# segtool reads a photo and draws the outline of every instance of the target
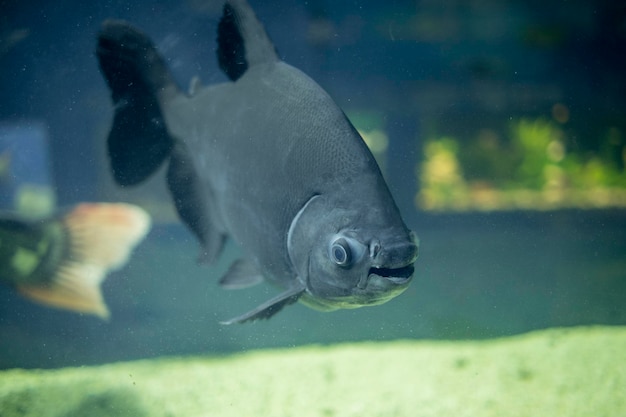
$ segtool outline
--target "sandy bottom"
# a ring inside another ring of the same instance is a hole
[[[40,371],[10,370],[0,372],[0,413],[1,417],[26,416],[82,417],[99,416],[167,417],[224,416],[300,416],[340,417],[359,416],[499,416],[626,416],[626,327],[585,327],[541,331],[508,338],[468,342],[405,341],[304,347],[290,349],[258,351],[222,357],[187,357],[117,363],[101,366]]]

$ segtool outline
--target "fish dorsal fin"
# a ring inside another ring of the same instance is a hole
[[[248,3],[244,0],[227,0],[224,6],[223,14],[218,27],[218,47],[217,54],[220,67],[229,78],[234,81],[243,75],[249,67],[262,63],[273,62],[279,60],[274,46],[261,23]]]

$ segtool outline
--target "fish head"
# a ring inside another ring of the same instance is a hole
[[[313,308],[329,311],[341,308],[355,308],[363,306],[381,304],[397,296],[406,290],[414,274],[414,264],[418,255],[418,241],[416,235],[405,227],[402,221],[390,221],[374,208],[364,209],[331,207],[323,201],[323,197],[315,196],[303,209],[294,222],[288,241],[289,255],[299,279],[306,289],[301,301]]]

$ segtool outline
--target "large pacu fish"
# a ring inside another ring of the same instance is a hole
[[[374,159],[361,137],[329,95],[304,73],[280,60],[274,47],[250,6],[243,0],[227,0],[219,26],[217,55],[220,67],[232,82],[196,88],[187,95],[178,88],[150,38],[123,21],[105,21],[99,35],[97,51],[101,70],[110,88],[115,108],[114,122],[107,141],[113,176],[122,187],[141,183],[169,158],[167,182],[180,218],[201,241],[203,258],[210,263],[218,257],[227,237],[234,239],[246,256],[234,262],[220,282],[225,288],[242,288],[266,280],[284,291],[249,312],[224,322],[230,323],[269,318],[286,305],[299,301],[321,311],[381,304],[403,292],[411,281],[418,252],[417,239],[404,223]]]

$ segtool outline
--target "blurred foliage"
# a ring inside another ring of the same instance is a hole
[[[423,160],[419,171],[420,191],[417,197],[417,203],[420,208],[428,210],[489,210],[512,209],[551,209],[571,207],[626,207],[626,149],[621,132],[616,128],[608,128],[607,137],[600,139],[599,151],[582,153],[570,150],[574,142],[569,139],[560,125],[546,118],[513,120],[504,135],[489,129],[479,131],[475,137],[463,143],[452,137],[433,138],[425,142],[423,150]]]
[[[15,194],[14,201],[15,210],[23,217],[37,219],[47,217],[52,215],[56,207],[56,199],[53,187],[46,185],[26,183],[20,185]]]
[[[458,142],[451,138],[442,138],[438,140],[427,142],[424,149],[424,160],[419,178],[421,183],[422,197],[425,201],[435,201],[451,208],[460,208],[467,199],[467,185],[462,173],[460,165],[457,157],[459,148]]]

